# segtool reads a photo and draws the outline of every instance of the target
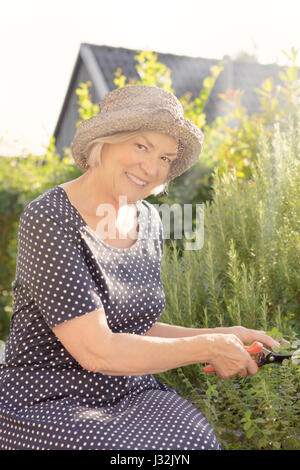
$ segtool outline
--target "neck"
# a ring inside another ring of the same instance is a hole
[[[128,201],[127,196],[125,195],[120,195],[116,198],[111,193],[107,191],[105,184],[101,177],[101,172],[97,171],[98,170],[89,168],[84,174],[75,180],[73,185],[75,194],[77,193],[79,200],[78,202],[84,214],[91,217],[103,215],[107,209],[107,207],[111,207],[115,210],[116,218],[118,216],[120,209],[132,208],[135,204],[135,201]],[[102,204],[103,206],[101,211]],[[97,213],[98,208],[98,214]]]

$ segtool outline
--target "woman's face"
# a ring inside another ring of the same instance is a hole
[[[178,142],[174,137],[154,131],[141,131],[141,134],[121,144],[104,144],[102,148],[101,157],[101,166],[99,169],[107,191],[112,191],[113,196],[126,195],[128,203],[145,198],[150,195],[153,189],[165,182],[171,164],[177,155]]]

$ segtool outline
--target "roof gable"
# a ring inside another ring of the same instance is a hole
[[[93,103],[98,103],[106,93],[116,88],[114,81],[116,69],[121,68],[123,74],[128,78],[140,79],[136,70],[136,62],[135,57],[139,51],[120,47],[82,43],[76,61],[54,133],[56,140],[56,147],[59,152],[63,153],[63,147],[69,147],[76,131],[75,124],[79,120],[76,90],[81,82],[92,81],[90,91]],[[275,84],[281,83],[278,76],[279,70],[285,69],[275,64],[266,65],[255,63],[248,63],[244,61],[233,61],[226,55],[224,69],[217,79],[214,87],[205,108],[206,117],[208,123],[212,122],[217,116],[223,113],[222,109],[225,103],[217,94],[224,93],[229,89],[239,89],[244,90],[242,102],[250,114],[259,111],[259,96],[253,88],[259,88],[265,79],[272,76]],[[157,55],[157,60],[167,66],[171,71],[172,87],[177,97],[183,96],[186,92],[190,92],[192,101],[198,96],[202,88],[203,79],[211,75],[210,68],[215,65],[219,65],[221,61],[216,59],[199,58],[158,52],[154,51]]]

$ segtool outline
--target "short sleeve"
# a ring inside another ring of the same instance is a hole
[[[73,235],[64,225],[61,219],[57,218],[52,214],[45,214],[37,205],[35,210],[26,208],[20,218],[18,237],[18,254],[16,270],[16,279],[28,291],[36,306],[42,314],[47,325],[51,328],[63,322],[103,307],[99,290],[92,275],[93,269],[92,262],[79,238]]]

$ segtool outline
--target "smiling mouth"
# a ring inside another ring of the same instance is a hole
[[[148,183],[141,180],[133,175],[132,175],[129,173],[125,172],[126,175],[129,180],[136,186],[141,188],[146,186]]]

